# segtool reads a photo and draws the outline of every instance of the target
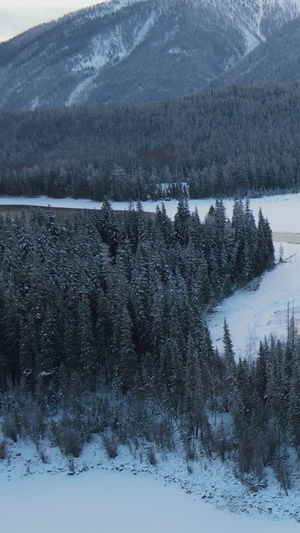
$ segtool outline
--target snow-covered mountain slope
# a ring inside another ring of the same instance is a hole
[[[249,3],[242,0],[112,0],[87,9],[72,13],[54,22],[37,27],[7,42],[0,45],[0,110],[28,108],[44,105],[66,105],[92,103],[131,102],[164,99],[193,93],[217,77],[254,48],[276,29],[286,22],[295,19],[300,13],[300,0],[253,0]]]
[[[238,62],[230,69],[223,73],[210,84],[214,88],[236,84],[262,80],[271,80],[279,82],[288,82],[300,79],[300,64],[299,60],[300,52],[300,17],[281,27],[270,36],[267,41],[262,43]]]

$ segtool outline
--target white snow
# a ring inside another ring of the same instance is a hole
[[[92,533],[102,531],[106,533],[169,533],[198,532],[219,533],[262,532],[266,531],[292,533],[299,531],[300,511],[299,473],[292,472],[294,486],[287,496],[274,480],[272,472],[267,471],[268,485],[257,492],[251,492],[235,478],[230,465],[202,457],[189,464],[178,455],[169,453],[157,456],[158,462],[156,468],[148,464],[143,449],[133,457],[124,446],[114,461],[106,459],[99,437],[95,437],[84,449],[82,457],[74,460],[75,475],[69,477],[68,472],[72,467],[56,448],[45,449],[49,463],[43,464],[34,445],[21,441],[10,445],[10,461],[0,461],[0,506],[1,528],[5,533],[48,532]],[[229,326],[237,356],[244,353],[251,355],[260,338],[272,332],[279,337],[285,333],[288,302],[295,310],[295,317],[300,317],[300,245],[283,243],[284,257],[291,259],[264,275],[257,291],[242,290],[225,300],[210,318],[209,325],[214,342],[220,346],[224,316]],[[256,217],[260,206],[274,231],[300,233],[300,194],[252,199],[250,205]],[[70,207],[100,208],[102,204],[87,200],[53,199],[44,197],[35,199],[21,198],[0,198],[0,204],[36,205]],[[189,201],[190,210],[197,207],[202,221],[214,199]],[[177,209],[177,201],[165,202],[168,215],[173,218]],[[143,209],[154,212],[158,202],[144,202]],[[230,218],[233,200],[224,200]],[[127,208],[128,203],[113,203],[113,209]],[[276,243],[277,253],[280,246]]]
[[[91,85],[92,85],[93,81],[97,74],[94,75],[89,77],[80,82],[74,89],[70,94],[67,101],[66,102],[66,107],[71,106],[76,104],[79,100],[83,92],[89,91],[88,90]]]
[[[87,472],[70,479],[64,474],[54,477],[36,476],[2,486],[1,508],[1,529],[7,533],[23,532],[64,533],[100,533],[184,533],[214,532],[231,533],[239,532],[248,533],[255,529],[256,533],[262,533],[271,525],[267,519],[247,518],[243,516],[231,515],[224,511],[216,511],[213,507],[197,502],[173,485],[166,486],[143,473],[136,478],[126,472],[108,472],[95,470]],[[299,529],[299,523],[286,521],[280,523],[272,522],[272,532],[296,533]]]
[[[266,3],[261,0],[258,3],[258,11],[256,19],[257,33],[258,36],[261,40],[266,41],[265,36],[262,35],[261,30],[261,25],[263,20],[264,14],[264,10],[265,4]]]
[[[1,508],[1,529],[7,533],[21,532],[26,533],[40,532],[47,533],[100,533],[185,533],[214,532],[231,533],[249,532],[263,533],[270,525],[269,520],[232,515],[224,511],[217,511],[212,507],[199,502],[194,502],[192,498],[174,486],[166,486],[144,474],[140,474],[137,479],[127,472],[108,472],[95,470],[83,473],[79,477],[69,478],[64,474],[54,477],[37,476],[2,486]],[[272,522],[271,527],[273,533],[281,532],[292,533],[299,531],[299,523],[285,521],[280,523]]]
[[[278,338],[286,338],[288,305],[290,309],[290,317],[294,309],[295,319],[300,319],[300,245],[283,243],[285,258],[291,257],[287,262],[279,265],[273,270],[265,274],[258,290],[240,290],[224,301],[208,319],[208,324],[214,344],[222,351],[223,322],[226,317],[237,358],[247,356],[255,356],[259,345],[259,341],[272,333]],[[279,254],[279,244],[276,242],[277,258]]]
[[[254,50],[254,48],[260,44],[260,40],[246,27],[243,28],[243,29],[245,44],[245,52],[243,57],[244,57],[253,50]]]
[[[78,55],[76,65],[73,69],[74,72],[82,71],[93,72],[93,74],[89,76],[78,84],[73,90],[69,96],[66,105],[69,106],[77,104],[83,92],[87,93],[89,89],[92,85],[94,80],[100,73],[102,68],[108,63],[115,61],[121,61],[127,58],[138,45],[144,40],[156,21],[154,10],[143,25],[137,31],[132,43],[126,45],[124,36],[122,34],[122,26],[120,25],[111,31],[109,35],[104,37],[102,33],[94,37],[91,41],[91,51],[90,56],[84,56]],[[119,10],[126,5],[125,1],[116,4]]]
[[[120,448],[118,458],[109,461],[105,456],[99,437],[95,437],[85,447],[82,457],[71,462],[60,454],[56,447],[47,449],[48,463],[44,464],[39,460],[37,451],[33,444],[20,441],[11,445],[9,464],[0,463],[0,500],[1,530],[7,533],[54,533],[99,533],[180,533],[189,532],[230,533],[251,532],[262,533],[270,527],[274,533],[293,533],[299,530],[300,515],[299,510],[299,489],[290,490],[288,497],[270,477],[269,488],[252,493],[235,478],[230,466],[200,456],[196,462],[190,462],[188,473],[186,461],[173,453],[158,456],[158,467],[150,466],[141,450],[134,459],[125,446]]]
[[[298,194],[293,194],[266,196],[259,198],[250,199],[250,206],[256,218],[258,216],[259,208],[261,208],[264,216],[269,220],[273,232],[287,232],[300,233],[300,193]],[[102,203],[86,199],[74,199],[70,198],[56,199],[43,196],[33,198],[23,197],[0,197],[0,205],[22,205],[45,206],[73,208],[101,209]],[[207,199],[189,200],[188,204],[191,212],[197,208],[201,220],[204,220],[210,206],[215,204],[215,198],[205,198]],[[174,218],[177,210],[178,202],[175,200],[165,202],[166,211],[170,218]],[[142,202],[144,211],[155,212],[157,206],[164,202],[164,199],[156,201],[150,201]],[[223,202],[226,209],[228,218],[231,218],[232,208],[234,204],[234,200],[226,198]],[[128,209],[128,202],[112,202],[112,207],[116,210]]]

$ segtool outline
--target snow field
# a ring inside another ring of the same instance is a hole
[[[185,460],[174,454],[162,454],[158,459],[157,467],[151,466],[145,458],[145,451],[140,450],[135,459],[126,446],[121,447],[117,458],[111,461],[106,458],[99,438],[95,437],[85,448],[82,457],[71,461],[61,455],[57,448],[49,448],[47,452],[48,464],[42,463],[33,444],[21,442],[11,445],[10,465],[0,463],[0,498],[1,530],[7,533],[100,533],[216,533],[246,533],[251,532],[262,533],[270,527],[274,533],[293,533],[299,530],[299,524],[294,518],[300,520],[299,505],[299,490],[292,490],[288,497],[271,479],[268,488],[252,493],[237,480],[227,465],[204,458],[189,463],[189,472]]]

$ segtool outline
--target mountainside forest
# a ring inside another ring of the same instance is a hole
[[[156,103],[94,107],[48,108],[22,112],[0,114],[0,195],[34,196],[44,194],[53,197],[83,197],[101,201],[107,196],[112,200],[133,200],[158,199],[166,196],[179,197],[181,193],[192,198],[229,196],[258,195],[268,192],[299,191],[300,142],[298,125],[300,120],[300,83],[276,84],[272,82],[231,87],[172,101]]]

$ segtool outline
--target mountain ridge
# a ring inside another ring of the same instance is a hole
[[[234,65],[227,71],[223,73],[209,84],[209,88],[217,88],[234,84],[242,84],[251,82],[272,80],[276,82],[292,82],[300,79],[300,67],[299,63],[300,49],[300,18],[297,18],[276,31],[269,37],[267,41],[261,44]]]
[[[58,20],[32,29],[0,45],[0,111],[34,108],[40,106],[103,104],[123,102],[127,103],[151,100],[162,100],[195,93],[215,79],[255,48],[284,23],[294,19],[300,14],[300,0],[256,0],[248,7],[242,2],[211,0],[166,0],[162,2],[155,0],[114,0],[68,14]]]

